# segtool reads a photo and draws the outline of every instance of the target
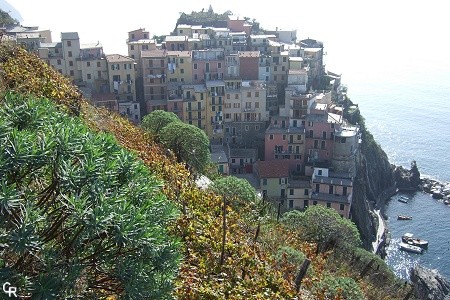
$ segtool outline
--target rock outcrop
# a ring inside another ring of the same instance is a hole
[[[421,185],[420,173],[417,166],[416,161],[411,161],[411,169],[409,170],[401,166],[395,167],[394,174],[397,188],[401,191],[416,191],[420,189]]]
[[[411,274],[411,280],[415,289],[417,297],[422,300],[450,300],[450,281],[441,275],[438,271],[429,269],[428,269],[419,265],[412,269]]]
[[[396,191],[394,172],[394,167],[390,164],[387,156],[380,146],[375,141],[371,133],[365,128],[364,119],[357,110],[345,116],[350,123],[360,125],[362,136],[362,141],[357,169],[357,174],[354,182],[353,195],[353,201],[351,209],[352,219],[357,226],[360,233],[364,248],[368,250],[372,250],[372,243],[375,239],[378,225],[378,219],[372,210],[379,207],[383,211],[385,201],[391,197]]]

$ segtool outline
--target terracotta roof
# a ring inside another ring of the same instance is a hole
[[[289,163],[288,161],[280,160],[274,160],[270,161],[260,161],[256,162],[256,168],[258,171],[260,179],[261,178],[284,178],[289,177]]]
[[[167,51],[158,49],[157,50],[143,51],[141,51],[141,57],[144,58],[155,58],[166,57],[167,53]]]

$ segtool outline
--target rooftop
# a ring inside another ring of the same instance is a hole
[[[256,158],[257,154],[257,149],[251,148],[246,148],[248,149],[242,148],[231,148],[230,151],[230,156],[233,157],[252,157]]]
[[[167,51],[158,49],[154,50],[144,51],[141,52],[141,57],[144,58],[157,58],[166,57],[167,53]]]
[[[238,56],[241,57],[256,57],[256,58],[260,56],[260,52],[258,51],[238,51]]]
[[[131,58],[127,56],[125,56],[118,54],[108,54],[110,55],[106,55],[106,58],[109,63],[116,62],[134,62],[134,59]]]
[[[98,42],[97,43],[93,43],[83,44],[80,45],[80,49],[89,49],[98,48],[102,48],[102,44]]]
[[[258,170],[260,179],[261,178],[285,178],[289,177],[289,162],[284,160],[274,160],[270,161],[257,161],[254,167]]]
[[[191,57],[192,53],[191,51],[167,51],[167,56],[171,56],[184,57]]]
[[[317,193],[313,192],[311,196],[312,199],[314,200],[318,200],[330,202],[334,202],[341,203],[345,204],[350,203],[348,196],[344,196],[331,194],[321,193]]]
[[[77,40],[79,39],[78,32],[62,32],[61,35],[61,40]]]
[[[332,185],[348,186],[352,186],[353,184],[352,180],[350,179],[338,178],[319,176],[315,176],[314,180],[313,178],[313,183],[322,183]]]
[[[188,37],[184,35],[180,36],[171,36],[169,35],[165,37],[165,41],[168,42],[183,42],[187,41]]]

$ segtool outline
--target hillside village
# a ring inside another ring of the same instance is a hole
[[[36,27],[15,26],[1,29],[3,38],[12,40],[34,53],[72,81],[93,105],[106,107],[127,117],[138,125],[144,116],[156,110],[163,110],[175,113],[181,120],[204,130],[210,140],[212,161],[218,164],[218,173],[246,178],[268,199],[280,205],[283,210],[304,209],[310,205],[320,204],[335,209],[342,217],[351,218],[352,191],[361,139],[359,126],[349,124],[343,115],[343,108],[337,104],[340,97],[340,76],[325,70],[323,43],[312,39],[298,40],[296,30],[261,30],[246,18],[228,15],[225,27],[178,24],[172,34],[164,37],[161,43],[151,37],[150,32],[142,28],[129,31],[127,41],[128,55],[104,53],[101,42],[82,44],[78,32],[61,32],[61,42],[52,42],[50,30],[40,30]]]

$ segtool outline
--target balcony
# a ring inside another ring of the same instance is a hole
[[[186,107],[186,111],[188,112],[189,111],[205,111],[205,109],[203,106],[202,108],[194,107],[188,108],[190,107]]]

